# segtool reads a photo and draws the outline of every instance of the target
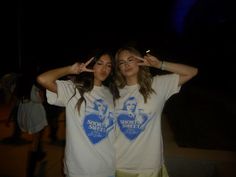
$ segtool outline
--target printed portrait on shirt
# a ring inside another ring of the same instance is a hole
[[[117,122],[122,133],[130,140],[132,140],[138,137],[140,133],[144,130],[146,126],[149,121],[148,115],[145,113],[144,113],[143,109],[138,109],[137,101],[136,101],[135,97],[130,97],[124,102],[123,107],[121,110],[118,110]]]
[[[108,105],[105,103],[103,99],[98,99],[94,101],[92,107],[88,108],[86,111],[86,115],[84,119],[83,126],[86,133],[88,137],[93,144],[95,144],[106,138],[111,130],[114,128],[114,117],[112,113],[113,112],[110,112]]]

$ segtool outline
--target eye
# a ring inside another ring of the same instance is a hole
[[[128,62],[133,62],[134,60],[134,58],[130,58],[129,57]]]
[[[126,63],[123,61],[119,61],[119,65],[124,65]]]
[[[102,62],[100,61],[97,62],[98,65],[102,65]]]

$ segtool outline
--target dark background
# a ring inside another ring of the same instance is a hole
[[[1,75],[11,71],[33,74],[56,67],[71,64],[76,60],[83,59],[89,51],[99,47],[109,47],[115,49],[127,42],[135,44],[142,50],[150,49],[157,56],[165,60],[192,65],[199,68],[199,74],[182,88],[181,93],[171,98],[167,104],[165,111],[175,133],[176,139],[180,146],[185,146],[207,148],[236,150],[236,134],[233,130],[236,122],[235,67],[235,61],[236,20],[235,9],[232,2],[228,0],[159,0],[155,1],[107,1],[68,1],[58,2],[36,1],[18,1],[15,7],[9,3],[3,16],[2,25],[3,30],[2,35],[3,51],[1,55]]]

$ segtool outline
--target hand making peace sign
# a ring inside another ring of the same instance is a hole
[[[155,67],[159,68],[160,64],[161,64],[161,60],[160,60],[156,57],[150,54],[147,54],[143,57],[145,58],[143,58],[136,56],[134,57],[136,58],[142,61],[142,62],[139,63],[139,66],[144,66]]]
[[[90,58],[86,63],[77,63],[79,62],[74,63],[71,67],[71,70],[73,74],[80,74],[82,72],[94,72],[94,70],[92,69],[88,69],[87,67],[91,62],[91,61],[95,59],[95,57]]]

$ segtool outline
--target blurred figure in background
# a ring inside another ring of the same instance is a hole
[[[48,125],[47,120],[45,108],[44,109],[43,103],[45,100],[45,89],[32,80],[27,75],[23,80],[22,85],[24,82],[24,87],[20,87],[22,88],[21,93],[21,97],[18,110],[18,115],[17,117],[19,126],[23,132],[26,132],[32,135],[32,142],[29,149],[28,156],[26,173],[26,177],[33,177],[35,172],[36,166],[38,161],[41,161],[46,156],[46,152],[44,151],[42,139],[43,134],[46,126]]]
[[[22,132],[19,127],[17,120],[17,113],[21,95],[20,97],[21,88],[19,87],[25,87],[21,83],[23,76],[22,74],[12,72],[12,73],[5,74],[1,79],[0,81],[0,85],[1,89],[3,92],[3,97],[2,104],[9,106],[10,112],[6,120],[6,126],[10,128],[10,124],[13,123],[13,129],[12,134],[8,137],[3,139],[2,141],[3,143],[12,144],[24,144],[29,142],[25,140],[20,136],[22,136]]]

